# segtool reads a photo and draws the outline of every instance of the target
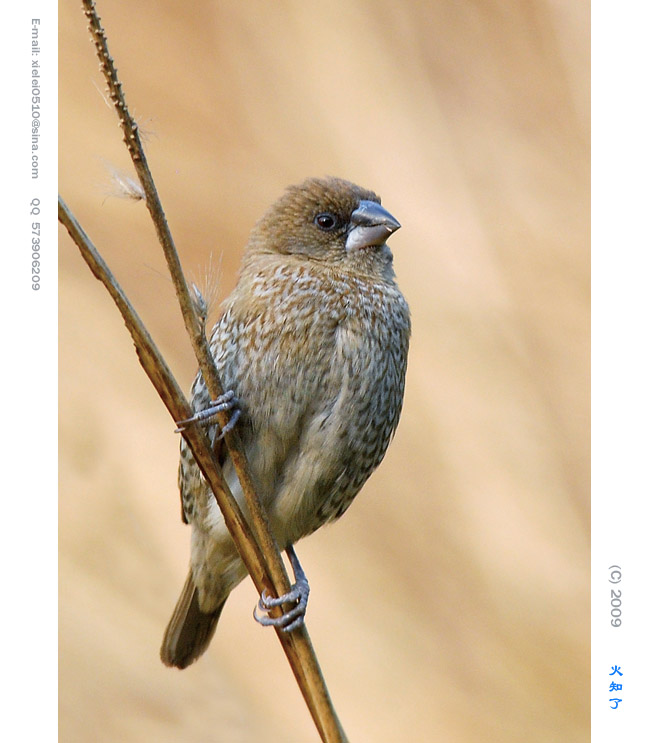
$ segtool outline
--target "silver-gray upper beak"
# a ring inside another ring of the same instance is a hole
[[[400,228],[400,224],[386,209],[376,202],[362,199],[357,209],[352,212],[350,220],[350,227],[346,243],[346,250],[348,251],[360,248],[383,245],[391,234]]]

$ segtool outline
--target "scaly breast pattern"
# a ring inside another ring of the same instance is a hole
[[[281,548],[341,515],[383,457],[399,419],[402,403],[410,327],[408,306],[393,281],[375,281],[304,262],[273,265],[243,278],[227,303],[224,314],[214,330],[211,345],[224,388],[234,390],[243,411],[239,424],[250,463]],[[193,387],[195,409],[204,408],[209,399],[200,376]],[[188,517],[191,522],[192,494],[181,485]]]

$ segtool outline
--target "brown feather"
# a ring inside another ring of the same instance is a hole
[[[212,332],[210,346],[224,389],[237,396],[240,417],[237,426],[263,506],[280,549],[285,549],[324,524],[341,516],[384,456],[399,419],[403,397],[410,328],[409,308],[395,281],[391,252],[385,241],[399,225],[373,192],[337,178],[309,179],[299,186],[290,187],[254,226],[244,255],[238,284],[224,303],[222,314]],[[179,477],[184,517],[192,526],[190,563],[192,572],[166,634],[162,656],[165,663],[182,667],[196,659],[206,647],[227,596],[248,574],[212,494],[187,444],[182,440]],[[245,502],[233,464],[219,443],[224,478],[239,503]],[[200,373],[192,386],[192,406],[197,411],[209,408],[211,397]],[[218,426],[212,421],[205,423],[210,439],[218,440]]]
[[[199,609],[198,593],[190,570],[177,604],[164,635],[160,653],[163,664],[183,669],[199,658],[207,648],[216,628],[225,600],[214,612],[204,613]]]

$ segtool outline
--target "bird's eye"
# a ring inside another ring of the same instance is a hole
[[[324,231],[330,231],[334,229],[338,226],[338,221],[336,217],[330,213],[326,212],[318,214],[315,218],[314,221],[318,228]]]

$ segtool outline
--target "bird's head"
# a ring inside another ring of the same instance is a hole
[[[381,204],[379,196],[348,181],[331,178],[311,178],[298,185],[289,187],[256,224],[249,242],[249,252],[254,253],[276,253],[296,256],[303,259],[338,265],[346,270],[385,274],[391,271],[392,254],[386,244],[387,238],[399,228],[400,224]]]

